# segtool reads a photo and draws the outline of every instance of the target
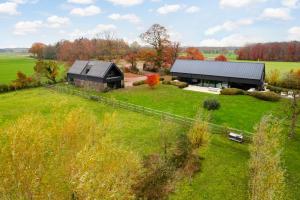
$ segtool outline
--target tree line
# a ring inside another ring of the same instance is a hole
[[[260,43],[248,45],[244,47],[243,47],[236,51],[237,57],[240,60],[254,60],[275,61],[292,61],[290,62],[300,61],[300,42],[294,41],[290,42],[282,42],[264,43]]]
[[[143,46],[136,42],[129,44],[125,41],[116,37],[113,32],[106,32],[98,34],[95,38],[91,39],[85,38],[80,38],[73,41],[64,40],[52,45],[47,45],[40,43],[34,43],[29,50],[37,59],[51,59],[65,61],[71,63],[78,59],[85,60],[93,59],[111,61],[115,61],[121,59],[125,60],[132,65],[130,71],[136,71],[137,61],[144,61],[144,69],[148,71],[157,71],[171,67],[177,58],[183,59],[204,60],[204,56],[199,48],[193,47],[183,48],[178,41],[171,41],[169,32],[165,27],[158,24],[154,24],[145,32],[140,34],[140,39],[147,45]],[[219,56],[216,60],[221,61],[226,61],[227,59],[222,55],[221,60]]]

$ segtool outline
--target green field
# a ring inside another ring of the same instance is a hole
[[[78,97],[59,93],[40,88],[14,92],[0,95],[0,128],[13,121],[20,116],[27,113],[38,112],[51,119],[53,107],[59,107],[62,112],[73,108],[81,107],[94,113],[98,118],[101,121],[105,113],[116,113],[116,120],[111,132],[113,140],[119,144],[136,152],[141,155],[146,155],[161,151],[159,143],[159,136],[161,127],[159,119],[125,110],[111,107]],[[200,152],[202,159],[201,172],[191,179],[182,181],[177,185],[175,193],[171,195],[171,199],[243,199],[247,199],[247,195],[248,173],[247,164],[249,156],[247,144],[237,144],[229,141],[225,136],[219,135],[213,135],[211,144],[205,152]],[[193,117],[202,103],[204,99],[213,97],[211,95],[181,90],[175,87],[161,85],[157,89],[153,90],[145,86],[138,87],[130,89],[124,89],[106,93],[105,96],[184,116]],[[230,126],[251,131],[253,126],[258,122],[263,115],[271,112],[276,115],[282,115],[281,111],[286,102],[283,101],[275,103],[261,101],[251,97],[245,96],[213,96],[220,99],[221,105],[221,109],[212,113],[212,118],[213,122],[220,124],[226,123]],[[287,141],[284,153],[287,170],[287,175],[288,193],[292,195],[291,199],[296,199],[300,194],[299,188],[300,186],[300,170],[299,140],[294,141]],[[174,124],[173,129],[174,141],[179,134],[188,130],[178,125]]]
[[[116,120],[112,129],[111,134],[112,138],[120,145],[135,151],[141,155],[146,155],[162,151],[159,144],[159,136],[161,127],[159,119],[125,110],[111,107],[78,97],[59,93],[40,88],[14,92],[0,95],[0,128],[13,121],[24,114],[35,112],[41,113],[51,119],[53,107],[59,107],[62,112],[73,108],[81,107],[94,113],[98,118],[101,121],[105,113],[116,113]],[[270,113],[281,116],[285,101],[275,103],[262,101],[248,96],[217,96],[181,90],[175,87],[161,85],[157,89],[153,90],[145,86],[136,87],[131,89],[124,89],[106,93],[105,96],[184,116],[193,117],[201,105],[204,99],[213,97],[218,98],[221,103],[221,109],[212,113],[212,122],[220,124],[227,124],[234,127],[251,131],[253,126],[258,122],[263,115]],[[247,144],[238,144],[228,141],[226,137],[221,135],[213,135],[211,144],[205,152],[199,152],[203,158],[201,166],[201,172],[191,179],[182,181],[177,185],[175,193],[171,195],[171,199],[247,199],[247,194],[248,174],[247,163],[249,156]],[[299,171],[300,165],[299,146],[299,140],[294,141],[287,141],[284,152],[287,175],[288,193],[292,195],[291,199],[296,199],[300,194],[299,188],[300,186],[300,175]],[[174,141],[179,134],[188,130],[178,125],[174,124],[173,129]]]
[[[2,83],[7,84],[16,79],[16,72],[21,71],[27,75],[31,75],[33,72],[33,68],[36,60],[25,55],[18,55],[18,56],[11,54],[0,54],[0,84]]]
[[[275,69],[279,70],[282,74],[289,72],[291,70],[296,70],[300,69],[300,62],[284,62],[266,61],[246,61],[238,60],[236,59],[236,55],[233,53],[229,53],[225,55],[229,60],[229,61],[238,62],[258,62],[265,63],[267,73]],[[212,60],[220,54],[204,54],[205,58],[211,60]]]

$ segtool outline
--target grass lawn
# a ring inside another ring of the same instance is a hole
[[[161,126],[160,125],[160,120],[152,117],[120,109],[114,109],[105,105],[87,100],[74,96],[57,93],[44,89],[29,89],[31,90],[26,90],[4,94],[0,94],[0,128],[6,124],[27,113],[37,112],[49,117],[50,121],[55,108],[55,112],[63,112],[75,108],[81,107],[94,113],[98,118],[100,122],[105,113],[111,113],[115,112],[116,116],[115,121],[110,134],[113,139],[120,144],[137,152],[142,155],[146,155],[151,153],[155,153],[160,151],[159,139]],[[185,131],[185,129],[178,125],[174,124],[173,128],[174,140],[175,141],[177,135]]]
[[[36,60],[27,56],[6,54],[0,54],[0,84],[7,84],[16,79],[16,72],[21,71],[27,75],[31,75],[33,72],[33,68]]]
[[[220,199],[227,200],[238,199],[240,200],[247,199],[247,193],[248,175],[247,160],[249,159],[248,146],[249,145],[233,143],[222,136],[218,135],[214,135],[208,150],[204,152],[200,152],[200,154],[204,159],[202,161],[201,172],[190,180],[188,179],[183,181],[177,186],[177,190],[171,196],[170,200],[178,200],[195,199],[199,200],[212,199]]]
[[[275,113],[280,114],[280,108],[284,107],[286,102],[269,102],[258,100],[252,97],[246,96],[225,96],[208,94],[189,91],[181,90],[176,87],[167,85],[161,85],[157,88],[153,90],[149,89],[147,85],[127,89],[114,91],[104,94],[107,97],[112,98],[159,110],[193,118],[201,106],[202,108],[203,101],[208,98],[215,98],[219,100],[221,104],[221,108],[219,110],[212,112],[212,122],[218,124],[226,125],[235,128],[248,131],[253,131],[253,127],[260,119],[264,114]]]
[[[24,113],[39,112],[46,116],[51,120],[54,108],[56,112],[63,112],[77,107],[81,107],[94,113],[98,118],[100,123],[105,113],[116,113],[116,118],[110,134],[114,141],[126,148],[133,150],[143,156],[160,151],[159,138],[161,127],[159,119],[125,110],[114,108],[95,102],[78,97],[54,92],[42,88],[38,88],[8,93],[0,95],[0,128],[13,121]],[[221,103],[221,109],[212,113],[212,117],[214,122],[219,124],[226,123],[231,126],[242,129],[251,130],[264,114],[271,112],[278,115],[282,114],[280,110],[284,110],[284,101],[275,103],[267,102],[246,96],[218,96],[182,90],[172,86],[160,85],[157,89],[151,90],[147,86],[143,86],[127,89],[118,90],[104,94],[105,96],[185,116],[193,117],[204,99],[213,97],[218,98]],[[193,199],[197,200],[204,199],[247,199],[248,179],[248,166],[249,153],[247,144],[239,144],[229,141],[223,135],[213,135],[211,144],[205,152],[199,152],[203,159],[201,165],[201,172],[190,180],[184,180],[179,183],[174,194],[171,195],[170,199]],[[287,140],[285,144],[284,155],[284,160],[287,171],[287,189],[292,199],[297,199],[300,195],[300,175],[299,134],[296,141]],[[173,127],[174,141],[179,133],[188,131],[175,123]]]

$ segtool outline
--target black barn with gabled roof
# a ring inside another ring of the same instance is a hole
[[[264,86],[265,74],[265,63],[234,62],[229,62],[209,61],[189,60],[185,60],[177,59],[173,66],[172,65],[171,74],[179,79],[179,80],[187,82],[191,84],[208,87],[233,87],[237,88],[246,89],[255,88],[259,90],[262,90]]]
[[[110,88],[115,89],[124,87],[124,75],[120,69],[118,68],[116,64],[111,62],[97,61],[90,61],[76,60],[68,72],[67,75],[68,82],[77,85],[75,86],[87,87],[99,91],[105,90],[106,88]]]

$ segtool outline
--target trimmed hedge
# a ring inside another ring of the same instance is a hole
[[[221,92],[222,95],[245,95],[245,91],[241,89],[235,88],[224,88],[226,89],[222,89]]]
[[[274,92],[249,92],[249,95],[254,97],[258,99],[260,99],[266,101],[279,101],[281,98],[281,96]]]
[[[139,80],[141,81],[137,81],[133,83],[133,86],[138,86],[146,84],[146,80]]]
[[[177,88],[182,88],[180,89],[188,87],[188,84],[184,82],[176,81],[170,81],[170,84],[179,87]]]
[[[287,89],[283,89],[283,88],[270,85],[268,85],[267,88],[268,89],[273,92],[278,93],[285,92],[286,90]]]
[[[220,108],[220,104],[218,100],[214,99],[208,99],[203,102],[203,107],[208,110],[216,110]]]

